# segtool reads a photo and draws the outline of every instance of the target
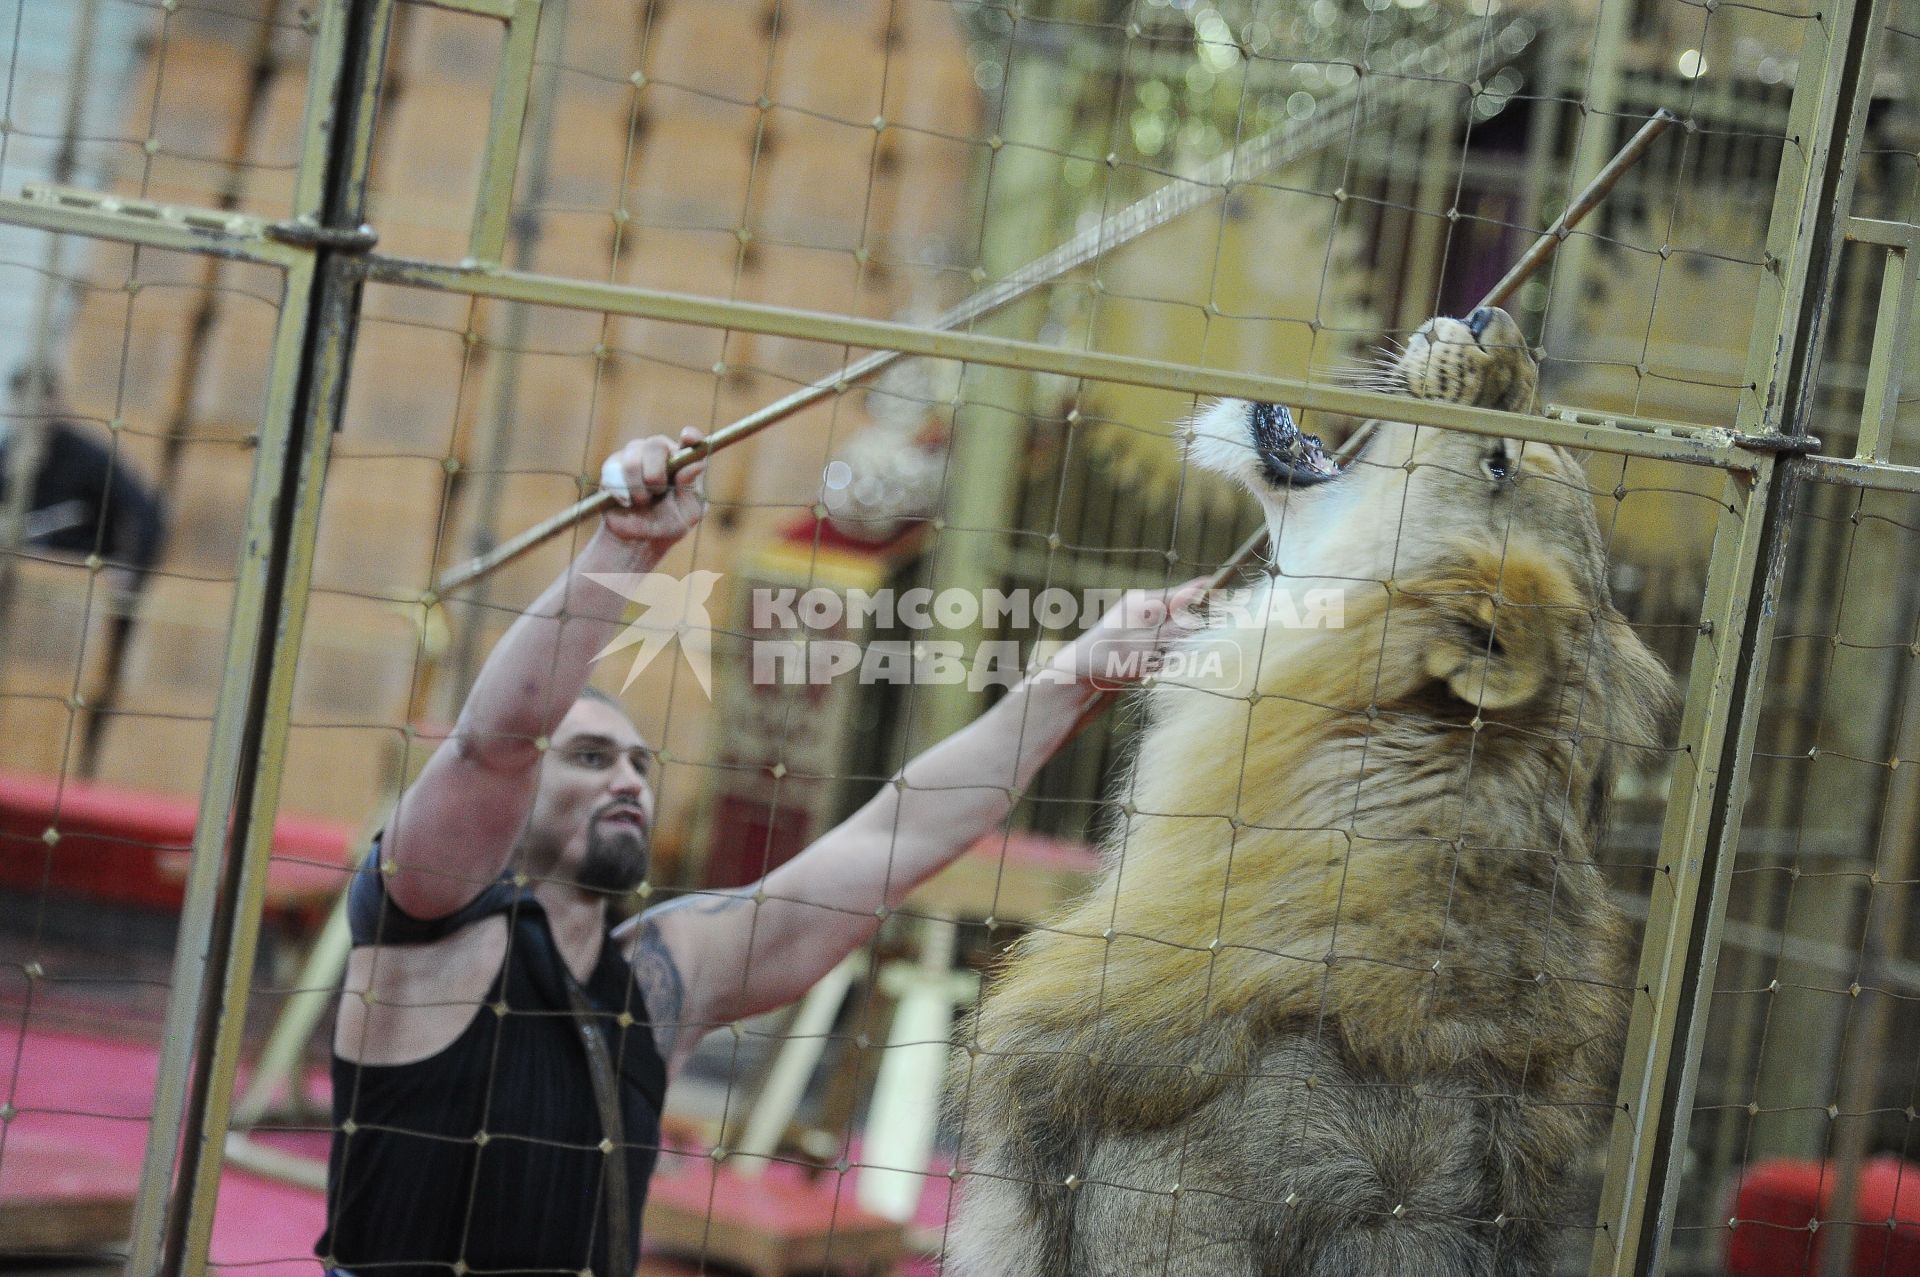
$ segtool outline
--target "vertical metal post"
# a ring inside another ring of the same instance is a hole
[[[1738,828],[1738,796],[1745,783],[1758,690],[1764,681],[1773,602],[1783,562],[1784,497],[1772,457],[1748,475],[1730,474],[1725,482],[1680,738],[1634,995],[1591,1272],[1596,1277],[1662,1272],[1672,1223],[1670,1200],[1679,1187],[1676,1161],[1684,1149],[1691,1089],[1679,1096],[1674,1074],[1698,1058],[1690,1033],[1703,1025],[1718,957],[1718,933]],[[1676,1039],[1689,1034],[1688,1047],[1676,1051]]]
[[[488,132],[474,216],[471,226],[468,256],[478,263],[500,264],[507,239],[517,170],[534,71],[535,49],[541,17],[541,0],[513,0],[491,103]]]
[[[1881,1063],[1899,1058],[1894,1044],[1897,999],[1881,993],[1853,1011],[1859,1023],[1854,1069],[1848,1070],[1844,1053],[1836,1062],[1835,1124],[1829,1158],[1836,1168],[1825,1224],[1840,1224],[1822,1243],[1822,1277],[1847,1277],[1854,1272],[1870,1226],[1853,1226],[1859,1210],[1860,1170],[1870,1150],[1871,1117],[1882,1089]],[[1863,932],[1856,988],[1872,989],[1888,962],[1905,954],[1912,909],[1890,908],[1876,930],[1874,896],[1884,883],[1911,882],[1920,870],[1920,782],[1896,771],[1900,761],[1920,756],[1920,661],[1909,654],[1900,696],[1894,701],[1887,744],[1891,766],[1877,849],[1861,907]],[[1881,244],[1885,251],[1854,459],[1884,464],[1895,435],[1911,322],[1920,285],[1920,224],[1849,219],[1847,239]],[[1900,583],[1894,616],[1913,616],[1914,585],[1910,577]],[[1920,198],[1909,198],[1909,218],[1920,215]]]
[[[1565,194],[1567,201],[1593,179],[1614,152],[1622,99],[1623,65],[1631,38],[1634,0],[1600,0],[1593,30],[1585,90],[1578,104],[1581,117]],[[1592,230],[1574,232],[1561,247],[1551,269],[1551,295],[1543,323],[1543,337],[1549,350],[1573,347],[1578,337],[1583,291],[1593,253]]]
[[[1438,309],[1442,289],[1446,242],[1456,223],[1449,215],[1453,198],[1452,178],[1459,158],[1465,108],[1462,103],[1437,93],[1435,104],[1425,112],[1425,144],[1422,148],[1407,249],[1399,310],[1395,322],[1399,333],[1411,333]]]
[[[1754,733],[1765,680],[1794,485],[1770,456],[1748,476],[1728,475],[1681,728],[1681,741],[1640,962],[1591,1270],[1595,1277],[1662,1273],[1666,1267],[1713,987]],[[1804,435],[1813,403],[1827,303],[1850,197],[1886,0],[1843,0],[1810,20],[1769,229],[1768,262],[1780,281],[1778,291],[1763,291],[1749,349],[1750,394],[1741,403],[1740,426],[1755,434]]]
[[[345,386],[360,291],[359,276],[346,250],[329,245],[323,233],[358,229],[393,0],[332,0],[323,11],[310,82],[305,149],[296,189],[296,214],[323,231],[314,249],[289,268],[236,581],[234,607],[174,964],[173,985],[128,1271],[134,1277],[196,1277],[205,1272],[227,1123],[254,961],[326,462]]]
[[[1854,1224],[1859,1210],[1859,1171],[1869,1151],[1870,1119],[1883,1092],[1881,1067],[1900,1059],[1895,1036],[1897,998],[1882,990],[1861,1009],[1854,1069],[1846,1069],[1844,1059],[1837,1062],[1840,1081],[1836,1104],[1839,1118],[1853,1118],[1839,1130],[1829,1159],[1838,1166],[1823,1228],[1822,1277],[1848,1277],[1859,1270],[1855,1261],[1869,1228],[1878,1222]],[[1906,951],[1913,910],[1891,905],[1875,931],[1872,893],[1892,884],[1912,882],[1920,871],[1920,784],[1908,773],[1893,772],[1886,781],[1890,792],[1879,842],[1887,859],[1874,855],[1876,881],[1870,883],[1863,909],[1867,926],[1856,981],[1869,989],[1891,961],[1898,961]],[[1920,659],[1909,658],[1908,674],[1897,703],[1903,718],[1892,733],[1891,758],[1907,760],[1920,756]]]
[[[1910,327],[1920,286],[1920,227],[1900,227],[1903,235],[1884,237],[1885,259],[1868,367],[1863,410],[1856,448],[1856,459],[1874,462],[1885,462],[1898,416]]]
[[[274,345],[273,368],[243,535],[243,554],[236,580],[224,674],[215,705],[207,765],[182,908],[144,1164],[136,1201],[128,1274],[141,1277],[179,1269],[162,1263],[175,1196],[175,1167],[184,1169],[185,1131],[193,1122],[188,1098],[199,1057],[196,1027],[209,1009],[209,968],[218,939],[229,825],[234,812],[247,691],[252,672],[254,640],[265,609],[273,509],[280,487],[273,463],[283,460],[293,405],[291,370],[299,359],[313,283],[310,266],[303,262],[287,272]]]
[[[546,198],[551,169],[550,144],[559,88],[557,68],[549,68],[538,89],[533,87],[539,0],[519,0],[509,23],[493,98],[493,122],[480,183],[481,197],[471,229],[469,253],[477,261],[502,262],[509,239],[519,268],[532,270],[543,227],[537,206]],[[468,524],[464,554],[469,559],[489,554],[498,543],[498,513],[504,491],[512,422],[519,411],[519,370],[531,325],[529,304],[509,303],[495,308],[505,312],[504,328],[492,345],[487,369],[489,389],[463,464],[477,471],[476,492],[461,488]],[[483,577],[466,593],[450,659],[430,663],[424,678],[436,688],[450,722],[464,701],[484,655],[482,644],[490,609],[491,583]],[[527,206],[509,217],[522,138],[528,151]],[[555,27],[564,30],[566,13],[559,8]]]
[[[1005,529],[1012,523],[1018,497],[1024,409],[1030,398],[1030,376],[1014,370],[971,368],[966,371],[967,402],[957,410],[947,468],[947,493],[932,560],[931,581],[939,588],[979,589],[994,584],[1004,568]],[[995,160],[982,267],[1001,277],[1042,254],[1056,231],[1058,145],[1071,129],[1072,92],[1061,90],[1058,67],[1066,61],[1063,52],[1041,47],[1038,42],[1056,38],[1051,27],[1029,27],[1012,38],[1031,42],[1015,49],[1003,119],[1022,128],[1022,137],[999,149]],[[964,726],[978,711],[978,696],[960,683],[917,688],[910,752]],[[977,626],[943,635],[974,652],[982,630]],[[1016,324],[1046,302],[1040,297],[1005,312]]]

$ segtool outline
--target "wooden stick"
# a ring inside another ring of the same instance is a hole
[[[1479,306],[1504,306],[1514,292],[1544,264],[1571,232],[1611,191],[1621,177],[1641,159],[1656,139],[1679,119],[1667,108],[1660,108],[1601,170],[1480,302]]]
[[[1504,306],[1518,289],[1539,270],[1568,237],[1570,233],[1611,191],[1623,175],[1642,158],[1655,140],[1679,119],[1671,111],[1661,107],[1575,198],[1562,213],[1479,302],[1478,307]],[[1209,590],[1224,588],[1257,559],[1265,543],[1266,530],[1259,527],[1209,579]],[[1364,423],[1338,450],[1335,459],[1344,462],[1351,459],[1371,431]]]
[[[1502,306],[1550,258],[1571,232],[1610,192],[1624,173],[1640,160],[1655,140],[1679,118],[1661,107],[1635,134],[1480,301],[1478,307]],[[1207,592],[1225,588],[1258,559],[1266,543],[1267,533],[1264,525],[1254,531],[1235,553],[1212,574],[1207,583]],[[1123,688],[1104,688],[1088,701],[1071,734],[1076,737],[1087,725],[1105,711]],[[1371,423],[1365,423],[1345,440],[1334,456],[1343,466],[1355,456],[1371,431]]]
[[[1235,183],[1243,183],[1347,136],[1350,127],[1341,113],[1322,109],[1307,123],[1278,128],[1220,154],[1189,177],[1172,181],[971,296],[931,321],[934,330],[958,329],[1001,310],[1035,290],[1189,212],[1223,197]],[[668,460],[669,477],[693,462],[743,440],[813,404],[863,382],[903,356],[899,351],[877,351],[714,432],[700,445],[679,450]],[[441,598],[605,509],[612,497],[599,491],[441,576],[434,595]],[[1352,97],[1353,109],[1377,110],[1417,91],[1419,79],[1388,80]],[[1509,26],[1491,43],[1499,45]]]
[[[1197,201],[1165,195],[1164,190],[1139,202],[935,319],[935,329],[953,328],[996,311],[1097,256],[1168,221]],[[1482,299],[1480,306],[1501,305],[1548,260],[1577,224],[1589,214],[1677,117],[1663,107],[1655,113]],[[851,363],[835,374],[794,392],[716,431],[700,444],[677,450],[668,461],[669,475],[865,379],[901,357],[900,352],[879,351]],[[434,598],[442,598],[605,509],[614,499],[604,489],[572,505],[445,574],[435,586]],[[1222,588],[1257,558],[1266,538],[1263,528],[1250,537],[1212,577],[1209,588]],[[1340,451],[1349,457],[1364,438],[1364,426]],[[1195,183],[1172,183],[1169,190],[1194,192],[1210,189]]]

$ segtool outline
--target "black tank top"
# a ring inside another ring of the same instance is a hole
[[[455,915],[425,923],[404,913],[385,895],[376,846],[349,889],[349,921],[354,945],[425,943],[492,916],[506,914],[510,927],[507,955],[474,1019],[448,1048],[424,1060],[397,1066],[363,1065],[332,1057],[333,1133],[328,1176],[328,1226],[315,1251],[330,1266],[394,1277],[446,1277],[455,1273],[608,1273],[601,1120],[547,917],[530,893],[503,879]],[[636,1253],[646,1187],[656,1161],[666,1069],[630,966],[610,936],[584,988],[591,1003],[607,1013],[606,1034],[620,1077],[633,1232],[630,1253]]]

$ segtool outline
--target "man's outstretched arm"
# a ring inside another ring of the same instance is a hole
[[[667,1018],[652,1004],[660,998],[679,998],[677,1021],[696,1031],[676,1034],[671,1055],[685,1057],[703,1028],[781,1006],[796,998],[875,933],[881,917],[1003,820],[1021,791],[1067,739],[1098,690],[1087,678],[1095,648],[1156,649],[1179,631],[1169,617],[1169,599],[1136,591],[1053,660],[1046,674],[1026,680],[972,723],[914,758],[862,808],[757,885],[732,894],[688,896],[656,907],[630,925],[629,950],[643,979],[657,1024]],[[1198,593],[1197,582],[1172,595],[1175,612]]]
[[[704,503],[695,486],[704,463],[688,466],[669,483],[665,467],[676,443],[664,435],[630,443],[616,456],[632,497],[629,505],[610,507],[600,526],[572,564],[506,632],[479,671],[450,739],[440,746],[400,801],[382,846],[389,895],[400,908],[419,918],[441,917],[462,907],[501,874],[523,828],[537,785],[542,742],[555,730],[585,686],[593,659],[619,631],[626,600],[589,578],[589,574],[649,572],[700,516]],[[699,442],[700,431],[683,430],[680,444]]]

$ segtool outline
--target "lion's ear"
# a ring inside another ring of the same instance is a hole
[[[1443,682],[1455,697],[1477,708],[1500,711],[1525,703],[1539,693],[1547,682],[1544,664],[1533,649],[1527,628],[1483,596],[1451,637],[1429,647],[1426,663],[1428,675]]]
[[[1517,707],[1541,695],[1555,680],[1570,626],[1584,620],[1587,613],[1564,569],[1545,559],[1477,552],[1423,580],[1401,587],[1421,600],[1432,623],[1425,658],[1426,674],[1444,684],[1453,696],[1475,708],[1498,711]]]

